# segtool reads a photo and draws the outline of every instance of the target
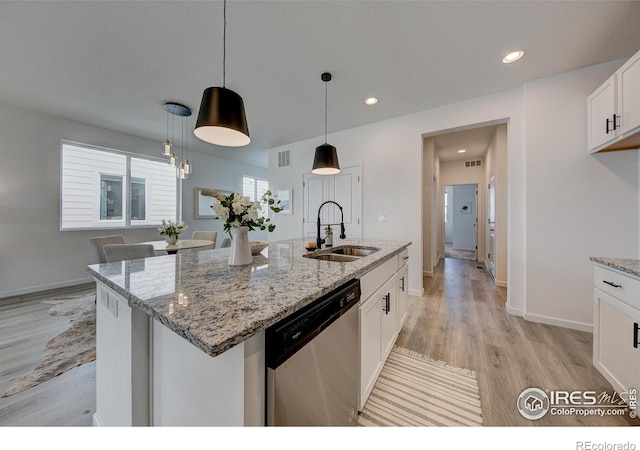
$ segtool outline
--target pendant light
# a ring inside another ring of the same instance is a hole
[[[322,175],[331,175],[340,173],[337,151],[335,147],[327,143],[327,84],[332,78],[330,73],[323,73],[321,78],[325,83],[325,143],[317,147],[315,151],[312,173]]]
[[[223,10],[223,80],[222,87],[210,87],[204,90],[194,133],[200,139],[206,142],[218,145],[232,147],[239,147],[251,143],[245,113],[243,101],[240,95],[233,91],[226,88],[226,0],[225,0]]]
[[[166,102],[163,107],[168,114],[182,117],[181,134],[181,153],[182,161],[179,161],[174,151],[170,151],[168,162],[169,166],[176,169],[176,177],[182,179],[186,179],[193,169],[187,158],[188,138],[188,128],[187,119],[192,113],[190,108],[181,104],[172,102]],[[169,131],[168,120],[167,122],[167,142],[170,142],[169,137]],[[172,118],[172,125],[171,138],[173,141],[173,116]],[[172,149],[173,145],[169,148]]]
[[[166,111],[166,122],[167,120],[166,128],[167,132],[166,135],[166,139],[163,145],[163,151],[162,155],[165,156],[169,156],[171,155],[171,151],[172,145],[170,140],[169,139],[169,111],[165,109]],[[173,123],[173,116],[172,118],[172,125]],[[172,138],[173,140],[173,135]]]

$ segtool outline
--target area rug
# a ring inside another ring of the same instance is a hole
[[[6,397],[16,394],[55,377],[71,369],[96,359],[95,328],[96,317],[95,298],[95,293],[69,296],[42,301],[41,303],[54,305],[47,312],[53,316],[66,316],[70,318],[70,327],[65,331],[52,339],[46,344],[44,358],[31,372],[18,379],[12,387],[0,397]]]
[[[483,422],[478,383],[474,371],[453,367],[441,361],[436,361],[425,356],[400,347],[394,347],[386,363],[358,420],[358,425],[367,427],[390,426],[482,426]]]
[[[452,248],[451,244],[445,244],[445,257],[448,258],[467,260],[476,260],[476,251],[461,250],[457,250]]]

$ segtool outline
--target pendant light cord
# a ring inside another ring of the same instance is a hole
[[[224,0],[223,7],[223,88],[227,87],[225,83],[226,79],[226,0]]]
[[[328,93],[328,83],[329,82],[325,81],[325,145],[327,142],[327,120],[328,114],[327,116],[328,103],[327,99]]]

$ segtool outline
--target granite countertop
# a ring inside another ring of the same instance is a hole
[[[599,257],[590,257],[591,261],[620,271],[640,278],[640,260],[634,259],[611,258]]]
[[[345,245],[359,245],[381,248],[377,252],[354,261],[346,263],[305,258],[304,243],[309,240],[301,238],[270,243],[269,247],[253,257],[252,265],[234,267],[227,264],[229,248],[202,251],[112,263],[89,265],[88,270],[95,278],[127,299],[130,306],[138,308],[175,332],[211,356],[216,356],[254,335],[325,294],[387,260],[409,246],[412,242],[359,239],[336,240],[334,247]]]

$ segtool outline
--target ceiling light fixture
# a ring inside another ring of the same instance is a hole
[[[502,62],[505,63],[511,63],[521,59],[525,52],[521,51],[515,51],[508,54],[503,58]]]
[[[465,153],[466,151],[466,149],[461,149],[456,152],[458,153]]]
[[[169,167],[176,167],[176,176],[181,179],[187,179],[189,174],[192,172],[192,167],[187,158],[188,158],[188,117],[192,114],[191,109],[181,104],[170,102],[164,104],[163,108],[169,115],[182,117],[181,136],[181,142],[182,162],[178,162],[178,158],[174,152],[169,152]],[[173,117],[172,118],[172,128],[171,137],[173,141]],[[168,127],[168,119],[167,122],[167,137],[169,134]],[[166,156],[166,145],[165,148],[165,153],[162,154]],[[166,141],[169,141],[168,136]]]
[[[250,139],[243,101],[240,95],[233,91],[226,88],[226,0],[225,0],[223,10],[223,80],[222,87],[209,87],[204,91],[194,132],[198,138],[206,142],[218,145],[232,147],[240,147],[250,143]]]
[[[332,175],[340,172],[337,151],[335,147],[327,143],[327,89],[328,83],[332,78],[330,73],[323,73],[321,76],[322,81],[325,82],[325,143],[317,147],[315,151],[312,173],[322,175]]]
[[[365,100],[365,104],[370,105],[375,105],[378,101],[379,100],[375,97],[370,97]]]

